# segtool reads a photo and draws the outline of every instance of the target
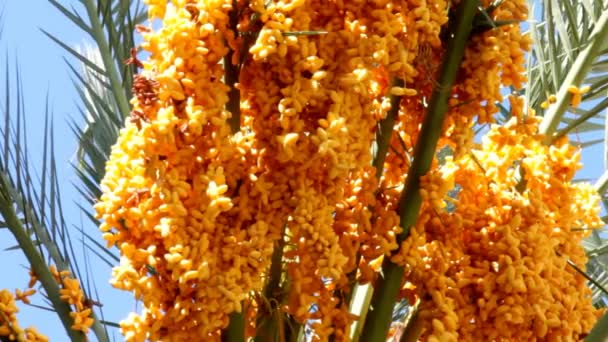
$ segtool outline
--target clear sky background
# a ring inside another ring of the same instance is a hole
[[[85,229],[101,239],[100,235],[81,214],[75,202],[83,202],[75,191],[72,184],[78,181],[69,163],[76,148],[76,141],[67,124],[68,119],[73,116],[77,116],[76,105],[78,98],[73,86],[64,58],[68,58],[68,54],[40,32],[40,27],[54,34],[71,46],[82,46],[87,40],[85,34],[73,25],[45,0],[0,0],[0,9],[4,8],[4,32],[0,42],[0,69],[3,74],[7,56],[11,65],[18,63],[23,78],[31,156],[34,165],[40,165],[44,116],[45,96],[49,92],[54,115],[56,144],[56,156],[67,223],[79,225],[82,219],[85,225]],[[6,229],[0,229],[0,288],[23,289],[27,285],[28,277],[25,267],[27,263],[20,251],[3,251],[16,243]],[[107,283],[111,275],[110,270],[105,264],[96,261],[93,255],[95,278],[100,289],[104,312],[108,320],[117,322],[135,308],[131,296],[113,289]],[[21,311],[19,318],[22,327],[33,325],[54,341],[68,341],[67,336],[55,314],[20,304]],[[583,156],[584,168],[577,177],[590,179],[593,183],[603,173],[603,146],[597,145],[585,150]],[[82,9],[79,1],[72,0],[61,0],[62,4]],[[122,340],[119,333],[114,329],[116,340]],[[0,85],[1,94],[4,94],[4,85]],[[42,304],[38,297],[34,303]],[[0,99],[0,105],[5,100]]]

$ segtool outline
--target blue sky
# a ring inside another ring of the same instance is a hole
[[[0,0],[0,8],[4,7],[5,21],[3,37],[0,41],[0,69],[4,67],[7,50],[11,65],[18,59],[24,83],[30,145],[33,162],[38,164],[41,153],[41,138],[46,92],[49,91],[54,115],[56,139],[56,154],[66,211],[66,216],[70,224],[79,224],[81,215],[74,202],[80,200],[73,188],[72,182],[78,182],[68,162],[75,151],[76,142],[67,124],[68,117],[76,114],[75,102],[77,95],[72,85],[68,69],[63,59],[68,54],[40,32],[40,28],[53,33],[71,46],[81,45],[87,41],[87,37],[70,23],[45,0]],[[3,272],[0,282],[0,288],[24,288],[29,280],[24,268],[26,261],[19,251],[3,252],[5,248],[14,245],[14,241],[7,230],[0,229],[0,266]],[[95,274],[104,304],[104,310],[108,320],[117,322],[129,312],[134,309],[133,302],[128,295],[113,289],[107,284],[110,277],[110,270],[105,265],[94,261]],[[23,327],[33,325],[54,341],[68,340],[60,323],[54,314],[21,305],[20,322]],[[582,178],[589,178],[593,182],[603,173],[603,146],[597,145],[584,151],[585,168],[578,176]],[[61,0],[62,5],[81,7],[78,0]],[[89,225],[84,228],[96,235],[96,228]]]

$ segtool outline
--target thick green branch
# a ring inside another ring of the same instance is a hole
[[[608,11],[604,11],[596,23],[589,40],[590,41],[585,48],[577,57],[561,86],[557,95],[557,102],[551,106],[544,116],[539,128],[540,133],[545,134],[545,143],[549,144],[552,140],[552,136],[556,130],[569,106],[572,95],[568,91],[568,86],[579,86],[584,79],[601,49],[608,35]]]
[[[400,224],[403,229],[402,233],[396,237],[399,244],[409,235],[409,230],[417,221],[422,202],[421,196],[419,192],[420,184],[420,178],[427,173],[431,165],[446,113],[448,109],[448,101],[472,28],[472,22],[479,4],[479,0],[464,0],[459,6],[455,21],[450,23],[448,41],[445,58],[442,64],[439,83],[435,88],[424,120],[414,152],[414,157],[399,204]],[[395,301],[401,285],[404,269],[390,261],[390,258],[385,258],[382,267],[382,273],[375,286],[369,314],[365,322],[361,341],[385,341],[389,326]]]

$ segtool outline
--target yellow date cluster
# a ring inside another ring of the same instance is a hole
[[[577,338],[588,330],[598,314],[591,307],[584,279],[566,264],[568,260],[582,266],[586,260],[579,243],[584,234],[571,228],[598,226],[597,197],[589,187],[570,183],[578,166],[578,152],[563,139],[545,147],[537,131],[538,119],[523,114],[522,99],[511,98],[512,120],[501,126],[493,126],[480,145],[474,142],[474,124],[493,122],[503,86],[522,87],[524,56],[531,40],[521,33],[517,22],[527,17],[525,1],[483,1],[480,17],[503,24],[475,27],[453,88],[438,148],[451,150],[451,156],[435,159],[430,172],[421,179],[422,211],[408,238],[399,247],[396,236],[400,233],[398,203],[412,160],[420,129],[434,89],[441,89],[438,68],[446,51],[448,18],[459,1],[427,0],[323,1],[319,0],[243,1],[147,0],[150,19],[161,27],[140,27],[148,56],[134,80],[133,110],[112,151],[101,186],[104,193],[95,206],[105,240],[121,252],[120,264],[113,269],[113,286],[133,292],[144,308],[121,322],[121,330],[127,341],[219,340],[232,312],[246,311],[248,334],[255,334],[256,314],[269,314],[309,325],[313,340],[348,340],[350,323],[358,317],[349,313],[345,296],[355,281],[366,283],[376,280],[382,259],[401,247],[391,260],[406,267],[403,296],[420,302],[424,338],[431,340],[472,340]],[[283,246],[280,289],[274,298],[262,298],[274,248]],[[396,119],[383,164],[374,160],[381,134],[377,125],[390,114]]]
[[[453,185],[457,184],[460,189],[455,196],[455,207],[451,212],[436,207],[434,196],[428,196],[422,215],[412,233],[413,240],[405,242],[402,251],[409,251],[395,260],[407,264],[410,272],[406,279],[415,285],[421,304],[420,314],[425,326],[423,336],[431,340],[491,340],[503,338],[510,340],[580,340],[590,330],[600,314],[592,305],[586,279],[567,263],[571,262],[583,268],[587,261],[580,240],[590,232],[579,228],[598,228],[602,223],[599,217],[599,197],[589,184],[571,182],[575,172],[580,167],[578,151],[563,138],[551,146],[544,145],[537,129],[539,120],[535,117],[522,115],[523,98],[511,98],[511,106],[518,115],[502,126],[494,125],[481,144],[461,158],[446,162],[441,168],[447,168]],[[429,193],[435,187],[427,185]]]
[[[150,1],[150,17],[162,20],[162,27],[157,31],[142,29],[144,40],[142,47],[151,54],[143,64],[144,68],[135,80],[132,117],[120,134],[106,167],[106,175],[101,185],[104,193],[96,207],[98,217],[104,220],[101,229],[109,245],[116,245],[121,253],[120,265],[114,268],[112,283],[115,287],[133,292],[143,304],[143,310],[121,322],[121,330],[127,340],[134,341],[171,339],[182,340],[194,337],[216,338],[219,330],[227,325],[229,313],[242,310],[241,304],[250,290],[262,288],[263,279],[261,275],[269,262],[264,256],[272,253],[272,239],[267,239],[269,224],[252,216],[256,210],[238,211],[233,208],[256,206],[262,203],[259,199],[269,194],[262,181],[254,182],[243,177],[248,171],[247,156],[250,140],[245,134],[232,135],[227,121],[232,114],[225,110],[229,88],[223,81],[224,67],[221,62],[228,51],[225,40],[231,38],[228,28],[231,1]]]
[[[37,293],[34,288],[38,281],[38,278],[33,271],[30,271],[30,280],[26,289],[22,290],[16,289],[14,294],[5,289],[0,290],[0,337],[6,337],[11,341],[44,342],[50,341],[47,337],[39,333],[35,327],[29,327],[25,329],[20,328],[16,315],[19,310],[16,305],[15,301],[20,301],[27,305],[31,304],[30,297]],[[67,271],[58,271],[54,265],[50,265],[49,269],[53,278],[60,286],[59,293],[60,299],[69,304],[71,309],[70,316],[73,322],[71,328],[87,334],[94,322],[92,316],[91,301],[86,298],[78,280],[71,277],[71,272]]]
[[[376,201],[375,191],[377,187],[376,170],[370,166],[373,156],[370,147],[374,140],[377,122],[386,116],[390,106],[389,96],[412,97],[418,95],[412,85],[418,73],[414,66],[419,41],[435,46],[442,45],[439,36],[441,28],[447,21],[447,3],[443,1],[376,1],[372,2],[340,1],[292,1],[268,2],[256,1],[250,6],[260,14],[261,27],[257,38],[249,50],[252,59],[241,75],[243,114],[250,116],[258,146],[269,154],[262,160],[277,173],[287,174],[290,199],[282,205],[291,206],[285,221],[288,247],[285,253],[289,283],[286,309],[299,323],[311,319],[315,338],[323,341],[330,335],[341,340],[349,336],[345,332],[354,317],[347,312],[348,305],[335,296],[337,289],[348,289],[347,274],[388,251],[397,247],[394,234],[390,229],[397,220],[377,219],[383,224],[389,222],[384,231],[371,225],[372,215]],[[282,184],[284,177],[273,177],[274,186]],[[396,77],[405,81],[399,86],[392,86]],[[360,265],[357,254],[366,254]]]
[[[0,337],[9,341],[28,342],[49,342],[48,338],[37,331],[35,327],[30,327],[23,329],[19,326],[16,315],[19,311],[17,306],[15,300],[21,300],[26,303],[29,303],[28,296],[32,295],[35,291],[33,289],[27,290],[23,292],[18,290],[13,295],[9,290],[3,289],[0,292]]]

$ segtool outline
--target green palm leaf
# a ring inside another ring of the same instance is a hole
[[[608,105],[608,101],[597,102],[598,94],[605,94],[604,87],[608,87],[608,73],[605,66],[607,54],[603,46],[608,34],[608,14],[604,12],[608,7],[608,1],[583,2],[572,0],[559,1],[555,0],[544,0],[539,12],[542,20],[537,23],[531,22],[530,31],[533,41],[533,48],[530,54],[528,69],[529,85],[524,91],[530,106],[545,117],[541,126],[542,131],[548,133],[551,139],[570,133],[592,118],[596,118]],[[589,109],[575,109],[570,104],[571,94],[567,91],[570,85],[578,86],[591,85],[591,91],[583,97],[580,107]],[[544,111],[540,105],[552,94],[557,94],[557,102]]]
[[[89,204],[80,208],[95,228],[99,223],[91,213],[91,206],[101,194],[99,186],[105,171],[105,162],[109,158],[111,147],[117,139],[119,131],[130,112],[128,100],[131,96],[132,79],[137,70],[134,65],[128,65],[124,63],[131,55],[131,48],[135,46],[135,26],[144,22],[147,18],[147,14],[139,1],[121,0],[81,1],[82,7],[78,9],[66,7],[56,0],[48,1],[68,19],[92,39],[93,45],[81,47],[71,47],[49,32],[43,31],[46,35],[60,46],[77,61],[76,65],[65,60],[71,72],[72,80],[79,97],[78,111],[69,122],[72,131],[78,139],[78,145],[73,161],[79,181],[75,188]],[[101,262],[109,266],[117,265],[118,259],[115,251],[109,249],[79,227],[85,251],[93,253]]]
[[[135,46],[135,26],[142,23],[148,18],[140,1],[118,0],[82,1],[84,15],[74,8],[68,9],[57,0],[49,0],[63,15],[92,38],[94,46],[87,46],[81,49],[70,47],[49,32],[44,33],[61,46],[80,63],[80,66],[68,65],[72,72],[73,82],[80,96],[79,113],[71,120],[71,128],[78,138],[79,144],[75,158],[75,163],[82,188],[80,192],[91,203],[100,195],[99,184],[104,174],[105,162],[109,156],[111,147],[117,139],[118,133],[130,111],[128,100],[131,96],[132,77],[136,71],[135,66],[123,63],[131,56],[131,48]]]
[[[56,265],[57,269],[70,271],[75,277],[81,280],[85,279],[81,271],[63,212],[54,147],[53,127],[48,99],[45,114],[41,172],[37,173],[36,168],[30,164],[29,143],[27,137],[27,127],[22,83],[18,67],[14,75],[15,82],[11,82],[11,75],[7,59],[4,76],[5,91],[2,112],[4,116],[0,128],[0,190],[0,213],[7,228],[15,238],[19,247],[24,253],[32,269],[41,283],[50,306],[57,312],[68,334],[73,341],[83,341],[87,338],[80,332],[71,329],[72,323],[69,305],[60,299],[59,287],[48,269],[50,264]],[[95,317],[94,312],[92,316],[95,320],[93,330],[99,341],[107,341],[107,333],[105,328]],[[85,297],[91,298],[85,289]]]

